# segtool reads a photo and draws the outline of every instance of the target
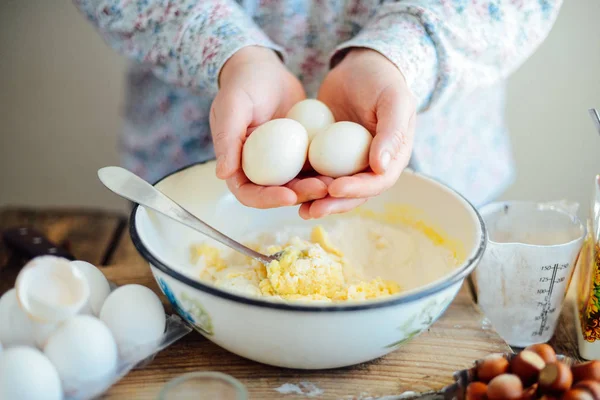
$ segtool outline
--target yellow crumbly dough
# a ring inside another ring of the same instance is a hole
[[[195,247],[192,251],[192,261],[204,260],[205,267],[201,275],[201,279],[210,281],[221,287],[237,288],[249,292],[253,289],[257,295],[278,297],[287,300],[308,300],[337,301],[373,299],[394,294],[400,292],[400,287],[397,283],[380,279],[365,280],[356,274],[347,263],[342,252],[333,245],[323,227],[318,226],[312,230],[310,242],[295,237],[283,246],[270,246],[256,249],[270,255],[283,250],[283,255],[279,261],[273,261],[266,267],[257,261],[247,258],[246,263],[249,267],[229,273],[223,277],[218,277],[218,272],[227,269],[226,262],[220,257],[218,249],[203,244]]]
[[[204,243],[196,246],[192,246],[191,251],[191,260],[193,264],[197,263],[200,258],[204,258],[206,265],[211,267],[218,271],[226,268],[226,264],[224,260],[221,259],[218,249]]]

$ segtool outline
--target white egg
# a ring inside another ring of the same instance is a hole
[[[334,116],[326,104],[316,99],[307,99],[297,103],[291,108],[286,117],[297,121],[303,125],[307,131],[310,140],[312,140],[316,134],[322,131],[335,122]]]
[[[63,398],[63,393],[59,376],[57,370],[46,356],[38,350],[30,347],[18,346],[6,350],[0,356],[0,399],[39,400],[59,400]]]
[[[91,385],[95,385],[99,382],[106,382],[113,378],[117,368],[118,352],[116,343],[108,327],[101,321],[93,316],[85,315],[77,315],[63,322],[48,340],[44,348],[44,352],[56,368],[66,392],[74,392]]]
[[[20,345],[27,346],[35,346],[33,328],[34,324],[20,307],[17,298],[15,289],[13,288],[6,292],[0,299],[0,340],[4,346],[8,347]]]
[[[49,338],[58,328],[60,325],[60,323],[40,323],[34,322],[33,327],[33,335],[35,343],[39,349],[43,349]]]
[[[323,175],[335,178],[339,177],[352,175],[365,169],[369,164],[369,153],[372,137],[369,131],[362,126],[353,122],[344,121],[332,124],[325,130],[316,135],[310,145],[309,154],[309,161],[314,170]]]
[[[260,126],[250,134],[243,146],[242,157],[242,168],[249,180],[258,185],[269,186],[283,185],[295,178],[302,169],[306,161],[309,142],[308,135],[305,128],[295,120],[283,118],[272,120]]]
[[[110,286],[104,274],[96,266],[84,261],[72,261],[71,264],[81,271],[87,280],[90,291],[90,295],[89,300],[84,307],[81,313],[89,313],[98,316],[105,300],[110,293]]]
[[[21,308],[18,301],[15,289],[11,289],[0,298],[0,339],[7,347],[19,345],[43,348],[45,341],[56,328],[57,323],[42,323],[32,320]]]
[[[165,331],[166,319],[163,306],[158,296],[150,289],[141,285],[132,284],[119,287],[110,294],[106,300],[100,313],[100,318],[109,328],[113,334],[123,358],[129,360],[139,360],[144,358],[154,351]]]
[[[78,313],[88,301],[90,293],[90,289],[84,274],[67,260],[63,258],[52,256],[41,256],[33,259],[24,266],[17,277],[15,287],[19,303],[28,316],[38,322],[46,323],[62,321]]]

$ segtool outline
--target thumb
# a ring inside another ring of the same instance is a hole
[[[397,90],[388,90],[382,94],[378,101],[376,109],[377,124],[376,129],[376,134],[371,145],[369,157],[369,163],[373,171],[377,174],[384,174],[393,162],[404,155],[410,155],[410,151],[412,147],[413,133],[410,129],[411,127],[411,120],[414,116],[415,108],[410,98],[403,98]],[[408,159],[404,161],[408,163]]]
[[[221,92],[216,96],[211,108],[210,119],[210,124],[217,164],[216,176],[220,179],[227,179],[234,175],[241,167],[241,160],[242,148],[246,135],[248,127],[251,123],[252,119],[252,103],[247,95],[236,93],[225,93]]]

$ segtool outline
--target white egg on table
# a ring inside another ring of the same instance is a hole
[[[59,400],[63,398],[63,393],[60,379],[57,370],[47,357],[41,352],[34,348],[22,346],[17,346],[6,350],[0,354],[0,399],[39,400]]]
[[[13,288],[6,292],[0,299],[0,341],[6,347],[21,345],[26,346],[35,346],[34,332],[33,331],[34,324],[27,315],[21,308],[17,299],[16,290]]]
[[[57,330],[50,336],[44,348],[44,353],[56,368],[61,379],[63,387],[66,393],[72,393],[100,383],[109,382],[114,376],[117,369],[118,355],[117,345],[108,327],[101,321],[93,316],[85,315],[77,315],[60,324]]]
[[[319,100],[313,99],[306,99],[295,104],[289,111],[286,117],[297,121],[302,124],[307,131],[310,140],[312,140],[316,134],[322,131],[335,122],[334,116],[328,106]]]
[[[282,118],[269,121],[255,129],[245,141],[242,152],[242,168],[249,180],[258,185],[267,186],[274,186],[283,185],[295,178],[302,169],[306,161],[309,142],[307,131],[299,122],[288,118]]]
[[[365,169],[369,164],[369,151],[372,140],[372,136],[369,131],[362,126],[356,123],[347,121],[333,123],[326,129],[315,136],[310,145],[309,152],[309,162],[313,169],[322,175],[335,178],[339,177],[352,175]]]
[[[41,256],[33,259],[26,264],[18,274],[15,284],[17,297],[22,308],[28,316],[37,322],[46,323],[52,323],[59,322],[77,314],[85,305],[89,301],[90,289],[84,274],[67,260],[63,258],[52,256]]]
[[[122,286],[114,290],[105,301],[100,314],[100,318],[108,327],[114,336],[121,355],[125,359],[131,361],[139,361],[152,353],[159,343],[165,331],[166,321],[164,308],[158,296],[150,289],[144,286],[136,284]]]
[[[110,293],[110,286],[104,274],[95,266],[87,262],[77,260],[79,261],[71,261],[71,265],[75,266],[79,270],[83,273],[88,283],[90,290],[89,300],[81,311],[81,313],[89,313],[98,316],[105,300]]]

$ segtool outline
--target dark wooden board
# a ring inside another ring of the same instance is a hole
[[[126,223],[125,217],[120,214],[88,210],[52,209],[43,210],[22,208],[6,208],[0,210],[0,232],[10,228],[29,227],[39,231],[56,244],[68,247],[71,253],[78,259],[86,261],[99,266],[104,263],[117,238],[121,236]],[[20,268],[27,261],[11,253],[5,246],[0,246],[0,294],[11,288]]]

